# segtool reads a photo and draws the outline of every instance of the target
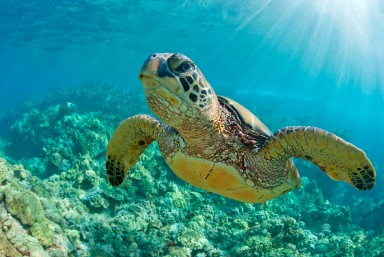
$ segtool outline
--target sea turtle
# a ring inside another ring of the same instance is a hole
[[[376,178],[375,170],[363,151],[333,134],[322,129],[308,126],[286,127],[272,133],[259,119],[243,106],[227,97],[217,96],[212,88],[196,65],[183,54],[158,53],[150,56],[143,65],[139,77],[142,83],[147,101],[152,112],[161,119],[163,123],[148,115],[136,115],[128,118],[119,125],[108,145],[106,157],[106,174],[109,181],[114,187],[123,183],[129,169],[134,166],[140,156],[150,143],[156,140],[162,154],[171,170],[179,177],[194,186],[240,201],[252,203],[261,203],[277,197],[294,189],[300,187],[301,182],[297,169],[290,157],[302,158],[315,164],[329,176],[335,180],[343,180],[359,190],[367,190],[374,187]]]

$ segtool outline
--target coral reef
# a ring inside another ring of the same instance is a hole
[[[28,105],[30,110],[23,114],[11,127],[11,144],[5,147],[9,156],[21,159],[28,170],[41,177],[47,177],[50,173],[64,171],[75,165],[76,160],[80,157],[92,159],[99,155],[103,157],[108,140],[117,124],[130,112],[124,113],[125,106],[132,105],[132,101],[145,107],[147,105],[141,103],[140,99],[133,99],[133,94],[116,90],[112,90],[110,85],[103,83],[93,84],[89,83],[81,87],[75,88],[69,93],[67,89],[59,93],[48,96],[35,105]],[[96,111],[85,111],[90,109],[90,103],[100,103]],[[47,102],[54,102],[55,104],[47,106],[42,105]],[[148,108],[139,108],[145,112]],[[116,99],[122,99],[118,104]]]
[[[327,199],[314,180],[303,178],[302,188],[269,202],[265,206],[240,203],[190,186],[173,175],[166,165],[155,142],[147,148],[121,187],[113,188],[107,183],[104,172],[104,156],[106,144],[118,122],[133,112],[147,112],[146,105],[134,95],[101,83],[90,90],[91,84],[65,91],[41,100],[15,119],[12,129],[13,136],[0,152],[5,159],[0,159],[0,256],[115,256],[120,257],[143,256],[196,256],[200,257],[239,256],[261,256],[265,257],[302,256],[328,257],[335,256],[383,256],[384,233],[381,220],[384,215],[383,202],[379,203],[367,200],[367,196],[354,199],[353,204],[349,205]],[[113,99],[117,94],[123,103],[118,104]],[[311,169],[299,162],[299,170]],[[112,96],[106,101],[105,92]],[[92,108],[91,101],[98,101]],[[362,204],[368,208],[362,210]],[[365,215],[358,217],[358,213]]]
[[[49,218],[49,206],[51,211],[55,210],[50,206],[49,199],[40,197],[33,192],[31,185],[35,183],[39,184],[38,179],[32,175],[20,165],[11,165],[4,159],[0,159],[0,236],[2,239],[0,245],[0,252],[3,251],[4,256],[33,256],[37,257],[44,256],[74,256],[69,254],[69,245],[73,244],[67,234],[71,231],[66,231],[65,226],[63,228],[52,219]],[[79,249],[83,247],[80,242],[72,241],[78,245]],[[58,211],[54,214],[59,217],[58,222],[62,218]],[[85,256],[79,253],[75,256]]]

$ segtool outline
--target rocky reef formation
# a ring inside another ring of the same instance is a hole
[[[384,256],[384,233],[382,223],[384,212],[383,203],[372,201],[367,195],[354,199],[352,204],[337,203],[326,198],[314,180],[303,178],[303,188],[271,201],[266,206],[241,203],[192,187],[174,176],[167,167],[155,143],[146,150],[121,187],[113,188],[106,181],[104,170],[105,147],[117,124],[127,116],[137,113],[149,113],[142,95],[124,91],[104,83],[94,83],[60,92],[30,104],[23,114],[15,114],[11,131],[12,137],[1,139],[0,180],[0,256],[115,256],[119,257],[154,256],[261,256],[265,257],[290,256],[313,256],[317,257],[350,256]],[[299,169],[304,170],[313,168],[299,164]]]

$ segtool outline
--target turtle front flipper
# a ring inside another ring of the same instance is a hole
[[[123,183],[129,169],[135,165],[140,156],[151,142],[165,136],[165,126],[157,120],[147,115],[137,115],[129,118],[120,123],[108,144],[106,158],[106,173],[108,180],[113,186],[117,186]]]
[[[352,185],[359,190],[368,190],[374,187],[376,178],[375,170],[370,161],[362,150],[331,133],[321,129],[313,127],[307,127],[301,126],[299,127],[287,127],[279,130],[272,135],[265,143],[261,151],[262,157],[272,162],[273,167],[284,166],[289,157],[301,158],[310,161],[316,165],[329,176],[335,180],[342,180]]]

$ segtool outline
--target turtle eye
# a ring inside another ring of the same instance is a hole
[[[181,54],[177,53],[175,54],[173,54],[168,60],[168,65],[171,71],[176,72],[174,73],[181,74],[190,71],[194,70],[195,68],[195,66],[193,62],[187,57]]]
[[[194,65],[189,61],[185,61],[180,64],[180,65],[175,68],[175,72],[179,73],[183,73],[188,71],[194,69]]]

